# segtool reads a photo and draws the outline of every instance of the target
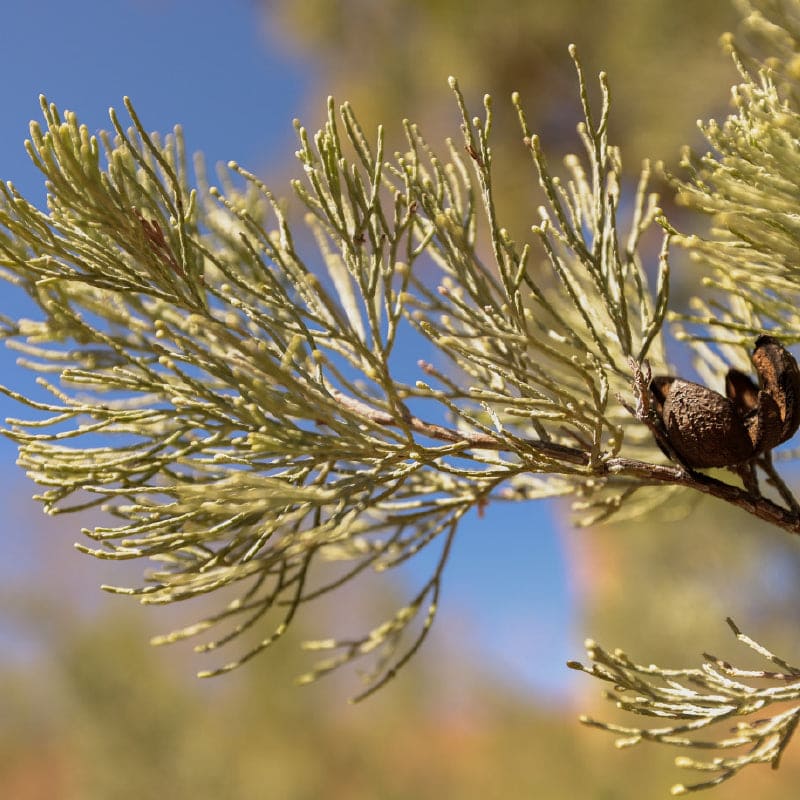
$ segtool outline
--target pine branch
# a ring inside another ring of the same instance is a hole
[[[733,366],[746,370],[751,366],[742,348],[767,329],[788,342],[800,341],[800,272],[798,268],[797,186],[800,179],[797,144],[800,133],[800,114],[797,69],[800,3],[757,0],[741,3],[746,15],[745,30],[767,50],[768,60],[748,57],[727,37],[726,42],[743,79],[733,94],[736,111],[721,124],[714,121],[700,126],[713,150],[701,155],[686,151],[684,162],[689,179],[672,179],[682,202],[712,218],[714,226],[708,236],[675,234],[675,242],[688,249],[702,270],[706,296],[692,299],[692,314],[672,314],[678,338],[686,339],[695,351],[697,369],[709,385],[718,380]],[[650,740],[676,747],[740,751],[735,756],[722,755],[709,760],[682,757],[675,759],[678,766],[713,774],[712,779],[671,788],[674,795],[716,787],[752,764],[769,763],[775,769],[800,720],[800,671],[747,636],[727,620],[737,639],[777,666],[778,670],[742,670],[707,653],[701,668],[675,670],[633,663],[620,649],[609,653],[591,641],[586,642],[591,667],[573,661],[568,665],[615,685],[615,692],[605,695],[621,709],[673,723],[656,727],[630,727],[583,718],[584,723],[618,734],[618,748]],[[697,491],[707,491],[791,533],[798,533],[798,500],[775,466],[768,450],[750,465],[751,472],[741,471],[746,489],[713,485],[711,477],[697,472],[691,478]],[[731,734],[707,741],[695,735],[714,725],[760,712],[780,703],[772,715],[738,721]],[[762,497],[754,471],[757,466],[780,499],[780,504]],[[641,389],[636,414],[644,421]],[[794,458],[797,451],[783,451],[777,457]],[[793,403],[796,391],[787,389]]]

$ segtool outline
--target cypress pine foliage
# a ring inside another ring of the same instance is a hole
[[[42,100],[43,124],[33,123],[27,151],[47,181],[47,209],[38,209],[7,184],[0,199],[1,277],[25,292],[38,310],[35,319],[3,319],[2,335],[40,377],[41,398],[1,389],[29,409],[29,418],[8,420],[5,433],[19,444],[19,463],[42,489],[39,498],[49,514],[101,507],[114,522],[86,531],[80,549],[99,558],[149,560],[141,586],[104,588],[157,605],[216,591],[222,599],[217,613],[157,639],[160,643],[204,635],[203,652],[247,641],[230,659],[201,673],[214,676],[237,667],[279,639],[304,604],[335,591],[364,572],[394,569],[424,550],[437,550],[430,576],[393,616],[356,638],[308,642],[321,658],[300,681],[308,682],[346,663],[367,661],[363,698],[389,681],[423,643],[436,613],[446,563],[464,513],[492,502],[569,496],[582,525],[617,517],[642,518],[659,503],[689,503],[698,492],[717,497],[791,533],[800,533],[800,506],[773,463],[771,448],[754,442],[749,460],[708,475],[683,458],[650,390],[651,376],[668,371],[662,331],[669,309],[669,245],[688,248],[709,291],[673,323],[709,385],[721,386],[729,366],[749,374],[754,341],[765,332],[786,346],[800,340],[797,187],[800,183],[800,118],[796,98],[800,4],[763,1],[746,9],[749,28],[771,47],[772,59],[749,61],[728,42],[741,72],[734,115],[702,127],[713,151],[684,158],[689,178],[672,181],[682,200],[714,221],[707,238],[682,235],[664,217],[648,188],[649,164],[631,197],[621,187],[621,155],[608,139],[610,92],[602,73],[596,109],[573,47],[584,120],[577,127],[583,151],[552,170],[515,94],[522,141],[545,197],[530,242],[514,242],[496,213],[492,174],[492,101],[474,118],[453,78],[461,135],[435,149],[413,123],[405,123],[406,150],[385,154],[382,131],[365,133],[349,105],[329,104],[327,122],[315,136],[297,124],[302,178],[292,186],[306,213],[300,225],[289,221],[284,206],[256,176],[233,162],[212,186],[199,159],[190,170],[179,128],[164,139],[148,132],[127,99],[128,127],[111,111],[112,131],[92,137],[74,114]],[[709,654],[700,668],[675,670],[641,665],[587,642],[590,665],[570,664],[616,686],[612,699],[624,709],[665,721],[655,729],[587,722],[619,734],[622,746],[648,740],[689,747],[741,748],[745,753],[708,761],[680,758],[680,765],[714,774],[709,781],[673,787],[675,793],[718,784],[754,762],[777,764],[800,715],[800,672],[731,626],[738,638],[778,668],[747,673]],[[791,428],[800,392],[781,372],[732,408],[748,432]],[[735,734],[706,742],[692,733],[740,716]],[[401,364],[410,341],[436,352],[435,363]],[[781,702],[773,716],[752,721],[750,714]],[[706,424],[708,408],[688,424]]]

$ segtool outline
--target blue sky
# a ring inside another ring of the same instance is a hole
[[[6,79],[0,87],[0,178],[13,181],[27,197],[40,204],[44,196],[42,181],[23,151],[29,120],[40,117],[38,96],[43,93],[61,109],[72,109],[91,130],[108,127],[108,106],[122,108],[122,96],[130,96],[146,128],[164,132],[181,123],[190,150],[203,150],[210,165],[233,159],[265,176],[286,175],[294,160],[293,118],[306,114],[310,92],[322,97],[330,91],[306,54],[291,53],[266,32],[254,0],[109,0],[97,2],[42,0],[36,3],[6,3],[0,13]],[[580,655],[580,638],[574,627],[575,596],[571,589],[553,506],[542,504],[490,506],[482,520],[473,515],[465,522],[446,573],[439,626],[451,624],[469,635],[471,652],[533,690],[559,691],[572,683],[563,661]],[[108,565],[73,553],[78,526],[64,536],[67,519],[58,524],[59,536],[42,533],[38,517],[19,510],[20,497],[32,489],[14,465],[14,449],[6,441],[0,442],[0,472],[6,507],[15,511],[6,515],[4,553],[9,554],[2,571],[26,572],[45,547],[56,564],[75,565],[90,592],[109,579]],[[14,363],[14,354],[0,353],[3,384],[16,388],[31,381]],[[0,312],[12,316],[20,311],[6,287],[0,286]],[[11,402],[0,397],[0,417],[21,413]],[[287,187],[272,185],[277,194],[286,194]],[[97,591],[99,603],[108,597]]]

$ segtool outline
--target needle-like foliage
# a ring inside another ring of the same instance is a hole
[[[677,783],[670,790],[674,796],[714,787],[730,779],[747,766],[766,763],[776,768],[800,721],[800,669],[789,664],[741,632],[729,618],[728,624],[740,641],[776,666],[778,670],[741,669],[710,654],[704,654],[704,661],[699,668],[672,669],[634,663],[622,650],[608,652],[589,639],[585,644],[592,665],[586,668],[578,662],[569,662],[572,668],[584,671],[614,686],[606,695],[618,708],[660,722],[651,727],[636,727],[603,722],[584,716],[582,723],[616,734],[616,747],[623,749],[647,740],[681,748],[735,752],[709,759],[682,756],[675,758],[676,766],[714,775],[709,779],[690,784]],[[700,738],[716,725],[727,725],[728,734],[712,740]],[[775,710],[771,717],[762,715],[773,706]]]
[[[232,585],[241,589],[216,615],[160,639],[173,642],[223,624],[223,632],[200,649],[214,649],[275,612],[279,619],[253,647],[205,675],[231,670],[280,636],[302,604],[337,588],[366,569],[384,571],[436,545],[441,555],[431,577],[396,615],[355,640],[310,642],[312,649],[332,651],[303,681],[368,653],[377,655],[367,692],[391,677],[425,637],[437,608],[443,568],[463,514],[492,500],[577,495],[595,518],[609,515],[646,480],[613,475],[613,459],[622,452],[656,454],[648,431],[633,419],[620,396],[631,397],[631,363],[663,358],[660,334],[668,293],[666,244],[649,269],[659,277],[652,294],[639,253],[640,239],[658,212],[643,175],[624,242],[618,236],[620,155],[607,143],[608,91],[602,77],[603,108],[594,120],[579,71],[585,118],[579,129],[586,156],[567,158],[567,179],[552,176],[516,97],[523,132],[520,146],[529,148],[547,199],[534,229],[541,247],[513,243],[496,217],[491,176],[491,102],[486,98],[484,119],[471,119],[454,80],[463,138],[437,155],[412,123],[406,124],[407,151],[387,159],[381,131],[370,141],[348,106],[330,106],[326,126],[313,137],[298,124],[298,158],[306,175],[293,186],[307,213],[298,233],[260,179],[233,163],[221,189],[208,185],[201,166],[192,187],[180,130],[163,140],[146,132],[129,101],[130,130],[112,113],[113,133],[91,136],[74,115],[42,101],[45,125],[32,124],[28,152],[47,179],[48,208],[40,211],[8,185],[0,209],[3,277],[23,288],[41,311],[38,319],[6,320],[4,334],[51,397],[35,400],[4,390],[37,412],[33,420],[10,420],[7,433],[20,444],[20,464],[43,489],[40,498],[51,514],[99,506],[119,521],[88,530],[80,549],[104,559],[148,558],[153,564],[142,587],[110,589],[166,604]],[[436,357],[408,367],[407,351],[422,340]],[[342,568],[311,569],[317,562],[343,562]],[[401,380],[397,364],[417,379]]]
[[[300,608],[370,571],[381,573],[435,548],[431,574],[396,613],[359,636],[307,643],[326,655],[300,680],[305,682],[365,656],[370,664],[361,698],[390,680],[426,639],[438,607],[445,566],[464,515],[491,502],[569,496],[582,523],[652,512],[653,504],[706,492],[790,532],[800,533],[800,506],[773,467],[770,453],[756,450],[744,484],[698,472],[675,456],[653,406],[649,376],[666,367],[662,330],[669,299],[668,245],[675,235],[648,189],[649,165],[631,195],[622,192],[620,153],[608,140],[609,89],[600,74],[600,108],[594,108],[573,48],[584,120],[577,128],[583,152],[552,171],[516,95],[521,140],[543,195],[529,242],[514,242],[498,217],[492,178],[492,102],[486,96],[482,116],[473,118],[453,79],[461,136],[437,151],[407,122],[405,152],[386,154],[382,129],[367,135],[349,106],[329,104],[326,125],[314,136],[297,124],[302,178],[292,185],[306,216],[297,223],[259,178],[233,162],[212,187],[200,160],[189,170],[180,129],[163,139],[147,132],[128,100],[129,129],[111,111],[112,132],[92,136],[76,117],[42,100],[44,124],[32,123],[28,153],[47,181],[47,209],[38,209],[7,184],[0,195],[0,275],[29,295],[35,319],[3,319],[3,337],[40,376],[41,396],[2,390],[29,408],[32,418],[8,420],[5,433],[19,444],[19,463],[43,489],[39,496],[49,514],[98,507],[112,520],[86,531],[80,549],[100,558],[149,560],[142,586],[105,588],[159,605],[218,591],[219,611],[157,640],[168,642],[204,634],[203,652],[247,637],[233,658],[202,673],[211,676],[236,668],[280,637]],[[718,153],[689,159],[695,174],[679,188],[692,205],[714,214],[721,233],[712,240],[680,237],[708,266],[718,296],[682,323],[715,380],[730,363],[750,371],[748,356],[756,333],[800,340],[796,210],[798,114],[767,73],[742,70],[736,116],[705,129]],[[703,698],[685,688],[659,690],[637,677],[643,670],[592,645],[593,674],[641,694],[624,706],[643,713],[684,720]],[[722,707],[744,692],[719,662],[683,677],[730,676],[714,684]],[[673,742],[683,722],[661,735],[630,729],[629,737]],[[779,498],[761,494],[755,468],[764,472]],[[788,742],[795,717],[774,726]],[[740,768],[724,762],[725,777]]]
[[[677,334],[685,336],[688,327],[702,357],[708,358],[718,373],[723,367],[701,343],[710,339],[724,344],[747,342],[766,329],[776,329],[787,342],[800,342],[800,318],[796,301],[800,279],[800,226],[798,222],[797,186],[800,173],[800,94],[800,12],[797,2],[784,3],[762,0],[757,3],[744,3],[746,31],[770,45],[771,56],[759,61],[740,51],[730,35],[724,41],[741,74],[742,82],[731,90],[735,111],[721,123],[714,120],[699,125],[711,149],[701,154],[687,149],[682,160],[689,179],[675,180],[679,202],[713,218],[711,236],[692,235],[676,237],[703,269],[702,281],[710,291],[692,301],[693,313],[681,315]],[[741,355],[723,347],[725,356],[742,364]]]
[[[711,148],[700,155],[687,149],[683,162],[689,178],[673,180],[680,200],[693,209],[711,216],[713,227],[708,235],[675,235],[674,241],[687,249],[701,272],[704,296],[692,298],[692,313],[674,314],[676,334],[689,342],[695,352],[697,369],[709,381],[720,381],[731,363],[749,367],[742,350],[766,329],[777,332],[787,343],[800,341],[800,207],[797,188],[800,184],[800,3],[760,0],[742,3],[751,52],[755,42],[770,55],[760,60],[738,49],[730,35],[724,39],[743,80],[732,91],[734,110],[721,124],[713,120],[700,126]],[[677,757],[676,765],[711,775],[710,779],[673,786],[672,793],[677,795],[718,786],[752,764],[767,763],[776,769],[800,719],[800,670],[745,635],[729,620],[738,639],[777,666],[778,670],[744,670],[708,654],[700,668],[675,669],[634,663],[620,650],[609,652],[588,640],[589,668],[575,662],[570,665],[615,685],[606,696],[620,709],[658,721],[649,728],[600,722],[587,717],[582,721],[616,734],[618,748],[653,740],[673,747],[720,751],[711,758]],[[766,458],[759,464],[795,516],[800,512],[797,499]],[[794,458],[797,452],[783,450],[778,457]],[[707,737],[716,723],[718,738]]]

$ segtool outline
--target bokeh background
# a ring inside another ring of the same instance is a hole
[[[295,688],[291,679],[310,665],[297,643],[326,633],[326,625],[361,632],[365,608],[390,607],[422,580],[427,563],[411,569],[396,583],[356,587],[303,618],[287,641],[226,678],[198,682],[193,672],[209,665],[186,648],[152,649],[148,637],[193,618],[198,609],[146,609],[98,590],[101,583],[138,584],[143,565],[113,565],[76,554],[71,545],[92,518],[45,518],[30,497],[35,487],[14,467],[14,447],[0,439],[0,653],[0,797],[16,800],[70,800],[120,798],[335,800],[458,798],[660,798],[682,775],[670,764],[674,754],[658,746],[615,752],[610,737],[577,724],[579,710],[610,718],[594,681],[565,669],[567,658],[580,658],[585,635],[626,650],[634,657],[681,667],[707,649],[734,660],[747,660],[722,622],[727,615],[790,659],[800,660],[797,630],[800,589],[800,544],[712,501],[699,501],[689,517],[665,520],[663,510],[641,523],[577,531],[563,505],[490,506],[463,525],[446,574],[443,605],[434,633],[420,656],[377,696],[358,706],[347,705],[353,676],[337,676],[313,687]],[[45,189],[22,148],[30,118],[39,118],[38,94],[76,112],[91,130],[108,127],[107,109],[130,96],[148,129],[166,131],[181,123],[190,149],[203,151],[210,165],[234,159],[263,176],[277,194],[288,194],[288,179],[295,174],[293,117],[315,130],[324,116],[326,95],[351,100],[368,131],[380,120],[399,147],[402,118],[417,120],[433,144],[458,133],[456,109],[445,80],[455,74],[476,112],[485,91],[495,96],[495,157],[501,216],[519,239],[526,237],[539,197],[508,98],[517,89],[553,163],[578,146],[574,131],[580,112],[567,43],[577,43],[587,75],[608,70],[613,96],[612,138],[619,143],[632,185],[643,157],[662,159],[675,170],[681,144],[701,145],[694,121],[728,113],[729,86],[737,77],[716,43],[721,32],[737,28],[735,9],[723,0],[528,0],[458,0],[107,0],[2,4],[0,23],[4,79],[0,85],[0,176],[40,203]],[[798,741],[777,774],[759,768],[715,792],[715,797],[795,798],[800,765]],[[34,389],[11,351],[0,351],[1,383],[19,390]],[[11,316],[29,313],[21,297],[1,286],[0,312]],[[693,283],[692,268],[676,259],[678,301]],[[24,411],[2,397],[0,418]]]

